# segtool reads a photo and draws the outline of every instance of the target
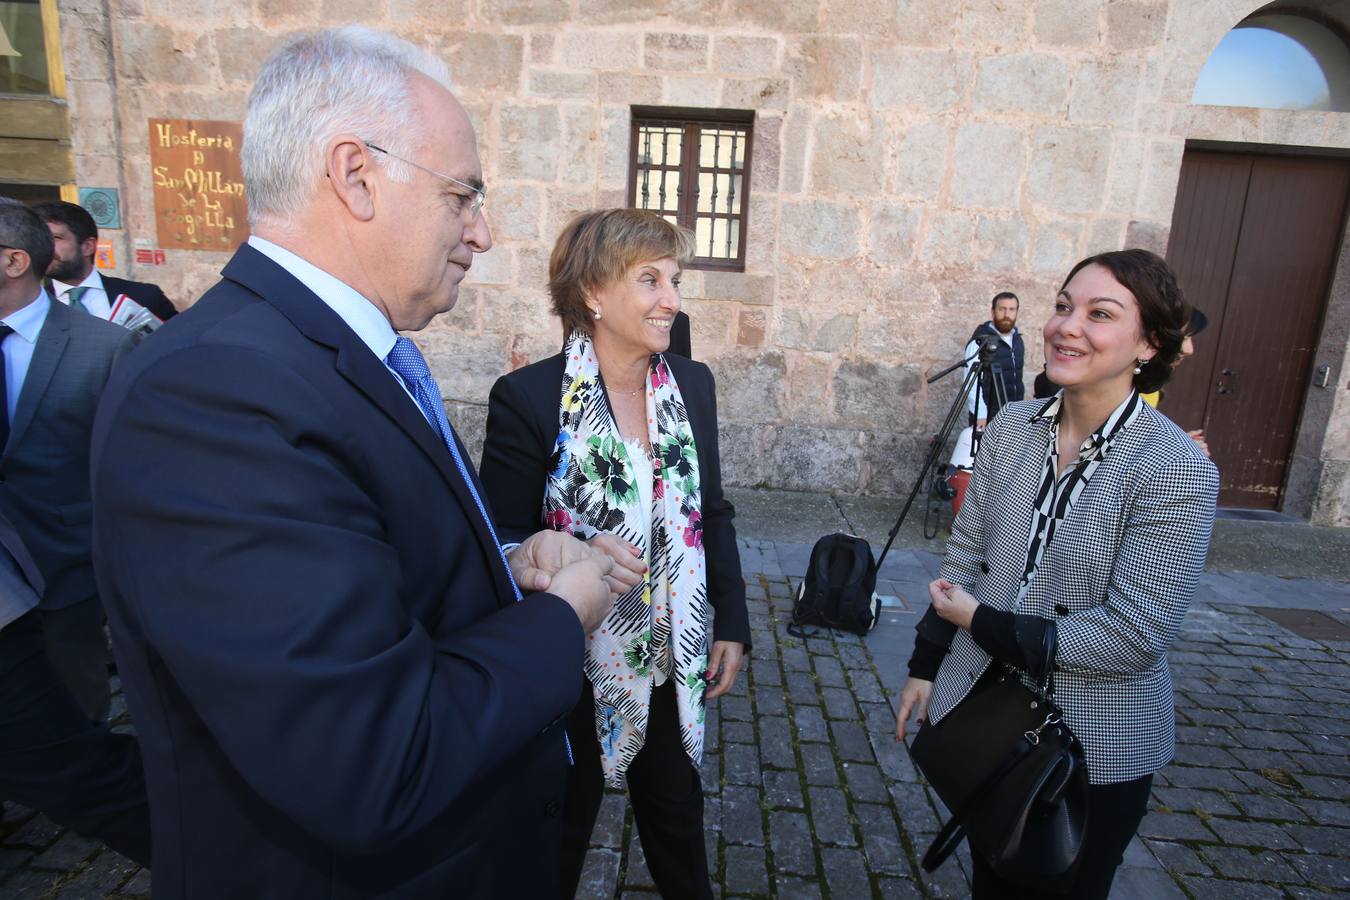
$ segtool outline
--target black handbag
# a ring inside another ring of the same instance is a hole
[[[997,677],[965,698],[936,725],[924,725],[914,739],[910,755],[952,814],[921,860],[926,871],[935,871],[967,836],[972,852],[984,860],[1001,878],[1050,890],[1072,884],[1088,821],[1088,772],[1082,747],[1053,702],[1053,676],[1047,676],[1039,692],[1027,688],[1016,674],[1001,667]]]

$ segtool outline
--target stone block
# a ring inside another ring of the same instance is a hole
[[[636,70],[642,68],[641,57],[642,35],[636,31],[565,31],[560,35],[556,55],[562,65],[579,70]]]
[[[817,119],[815,123],[809,189],[826,195],[857,194],[872,196],[881,192],[884,180],[883,166],[885,129],[880,120],[860,121],[856,116],[847,114],[832,114]]]
[[[952,138],[947,124],[942,121],[927,121],[910,126],[900,141],[892,181],[892,191],[903,198],[932,201],[936,199],[943,185],[949,154],[949,143]]]
[[[719,81],[706,75],[698,76],[666,76],[662,78],[662,104],[679,106],[713,107],[718,106],[717,98],[720,85]]]
[[[319,14],[322,21],[359,21],[369,13],[369,5],[361,0],[321,0]]]
[[[721,98],[721,106],[729,109],[780,110],[787,109],[791,97],[790,82],[784,78],[768,78],[734,79],[729,78],[722,81]],[[716,83],[704,75],[699,81],[706,84]]]
[[[936,211],[930,215],[926,233],[919,258],[925,263],[938,266],[952,266],[963,265],[969,260],[975,232],[975,216],[964,212]]]
[[[600,72],[598,76],[599,96],[607,104],[619,104],[656,105],[662,102],[664,87],[663,78],[653,75],[637,75],[628,73]],[[630,111],[624,108],[625,124],[629,121]],[[627,141],[626,135],[623,144],[626,159]]]
[[[812,120],[812,113],[809,107],[799,105],[792,108],[784,118],[781,143],[781,166],[779,186],[780,192],[798,194],[805,188],[806,157]]]
[[[529,53],[528,58],[531,63],[549,64],[554,62],[555,50],[557,44],[556,33],[536,33],[528,35],[529,47]]]
[[[207,84],[210,80],[211,62],[208,34],[179,32],[165,26],[142,21],[130,20],[111,23],[117,34],[116,45],[118,50],[114,58],[119,78],[128,82],[157,82],[178,86]]]
[[[763,309],[744,309],[739,312],[738,321],[737,344],[742,347],[751,348],[763,346],[765,342],[765,335],[767,328],[767,316]]]
[[[499,337],[491,334],[450,336],[443,333],[434,333],[418,341],[445,399],[480,404],[485,403],[492,384],[501,373],[508,371],[508,353]]]
[[[510,248],[497,247],[492,252],[476,255],[471,268],[466,277],[465,283],[477,285],[486,284],[504,285],[512,283],[514,270],[513,261],[514,254]]]
[[[457,93],[466,97],[489,96],[495,99],[504,94],[518,94],[524,55],[524,40],[520,35],[497,34],[476,32],[469,34],[456,34],[445,43],[442,52],[450,71]]]
[[[957,18],[953,13],[952,4],[943,0],[857,0],[847,3],[826,3],[822,12],[822,31],[829,33],[848,33],[859,34],[869,39],[890,38],[908,46],[941,47],[950,46],[954,36],[953,31]]]
[[[739,23],[773,32],[814,32],[819,28],[818,4],[813,0],[730,0],[723,23],[724,27]]]
[[[497,173],[499,177],[531,179],[553,182],[556,178],[561,146],[560,114],[555,106],[525,106],[505,105],[499,111],[499,127],[500,143]]]
[[[848,102],[856,99],[861,88],[862,70],[862,44],[858,38],[811,35],[786,42],[782,71],[792,79],[796,96]]]
[[[1111,60],[1101,62],[1092,61],[1081,64],[1074,76],[1068,109],[1070,122],[1097,125],[1109,125],[1126,128],[1135,120],[1141,86],[1142,65],[1131,60]]]
[[[875,428],[891,420],[899,399],[909,397],[918,392],[921,380],[918,367],[911,365],[881,365],[871,362],[850,362],[840,363],[833,380],[834,412],[840,422],[864,429]]]
[[[562,107],[564,130],[563,151],[559,176],[566,185],[585,185],[594,183],[597,173],[597,162],[599,151],[599,124],[596,108],[592,105],[570,104]]]
[[[389,0],[388,19],[394,23],[417,22],[440,23],[465,23],[469,18],[470,3],[466,0],[394,0]]]
[[[528,74],[528,93],[533,96],[554,99],[592,99],[596,96],[597,78],[595,73],[531,67]]]
[[[755,355],[738,354],[735,358],[722,358],[717,365],[719,416],[723,420],[744,423],[776,421],[780,419],[785,377],[787,369],[785,357],[781,352],[773,351]]]
[[[746,241],[746,269],[751,272],[777,269],[778,254],[777,247],[777,225],[780,202],[778,193],[772,193],[772,186],[767,186],[761,190],[752,186],[749,202]]]
[[[1061,114],[1069,92],[1070,70],[1068,62],[1063,57],[1042,53],[1021,53],[986,58],[980,64],[975,93],[975,105],[978,110],[996,112],[1024,112],[1046,117],[1058,118]]]
[[[671,0],[578,0],[577,21],[592,23],[617,23],[638,21],[673,13]]]
[[[850,204],[821,201],[793,201],[782,204],[780,215],[780,250],[786,254],[799,256],[838,259],[855,255],[860,250],[861,224],[859,209]]]
[[[1088,229],[1087,243],[1084,249],[1084,255],[1092,255],[1103,252],[1120,249],[1127,246],[1139,246],[1132,243],[1125,243],[1125,223],[1117,219],[1100,218],[1092,220]]]
[[[1088,47],[1096,45],[1099,41],[1101,25],[1101,10],[1107,0],[1036,0],[1034,11],[1034,38],[1038,44],[1072,47]]]
[[[712,48],[712,69],[716,72],[729,75],[760,75],[777,71],[779,49],[782,43],[778,38],[743,35],[715,36]]]
[[[861,454],[857,431],[800,426],[781,426],[765,436],[765,479],[769,487],[816,492],[834,492],[852,493],[857,490],[860,480]]]
[[[1027,190],[1027,194],[1032,203],[1059,214],[1095,212],[1100,208],[1105,184],[1111,144],[1110,130],[1099,128],[1047,127],[1035,132]]]
[[[1032,252],[1032,271],[1052,276],[1057,274],[1065,275],[1074,264],[1081,258],[1079,246],[1082,228],[1081,224],[1070,222],[1052,222],[1039,224],[1036,229]]]
[[[770,891],[764,849],[756,847],[727,846],[726,851],[726,870],[725,889],[728,896],[745,894],[760,895],[768,895]]]
[[[1024,44],[1032,22],[1028,3],[1010,3],[1005,0],[965,0],[961,7],[957,30],[957,37],[961,44],[992,44],[1002,47],[1012,47]]]
[[[1111,50],[1116,52],[1139,50],[1156,46],[1162,43],[1166,27],[1168,4],[1157,0],[1138,2],[1131,0],[1114,0],[1106,4],[1106,43]]]
[[[643,62],[645,68],[683,71],[704,69],[708,68],[710,43],[707,35],[672,32],[650,32],[645,35]]]
[[[732,424],[723,415],[719,417],[719,443],[722,472],[724,484],[747,485],[756,485],[764,482],[764,470],[762,454],[759,447],[761,426]],[[701,345],[694,342],[696,351]]]
[[[1150,142],[1141,192],[1136,210],[1137,217],[1157,222],[1171,222],[1184,148],[1184,139],[1158,139]]]
[[[965,207],[996,208],[1016,208],[1018,204],[1018,189],[1025,165],[1024,137],[1020,128],[988,123],[974,123],[962,126],[957,132],[950,194],[953,205]]]
[[[952,109],[963,99],[974,77],[974,54],[961,51],[911,50],[907,48],[887,48],[874,51],[871,56],[872,80],[872,105],[876,108],[912,109],[931,113]]]
[[[983,271],[1000,272],[1020,271],[1024,269],[1029,245],[1029,229],[1024,219],[1017,217],[1003,217],[981,216],[977,221],[975,234],[973,260],[977,268]]]
[[[851,847],[858,845],[851,821],[847,801],[843,792],[837,788],[821,787],[811,787],[809,793],[811,801],[811,821],[813,829],[813,836],[816,842],[838,846]]]
[[[570,13],[570,4],[559,3],[554,0],[483,0],[479,5],[478,15],[487,23],[508,25],[531,25],[554,24],[566,21]]]
[[[811,830],[805,814],[782,811],[774,811],[769,814],[769,831],[775,869],[779,871],[805,875],[815,875],[816,867]]]
[[[251,84],[276,42],[275,36],[254,28],[223,28],[214,30],[211,34],[217,60],[218,71],[228,80],[245,82]]]
[[[754,124],[751,158],[750,189],[754,192],[763,192],[776,193],[778,189],[781,157],[782,118],[776,114],[757,118]]]
[[[771,275],[755,275],[743,273],[710,270],[704,273],[702,289],[698,296],[711,300],[734,301],[761,306],[772,306],[776,279]]]
[[[540,188],[528,185],[507,183],[500,185],[491,185],[490,199],[486,208],[494,239],[498,241],[537,240],[542,237],[541,230],[542,212]]]
[[[922,207],[902,204],[877,202],[873,204],[868,231],[867,256],[875,262],[896,265],[907,265],[913,256],[922,214]]]

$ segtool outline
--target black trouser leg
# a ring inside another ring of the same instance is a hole
[[[43,625],[48,659],[51,666],[65,683],[77,705],[88,718],[100,723],[107,722],[110,706],[110,682],[107,664],[107,644],[104,612],[98,597],[93,597],[65,608],[43,611]]]
[[[999,878],[989,866],[972,853],[974,876],[972,880],[973,897],[978,899],[1066,897],[1075,900],[1107,900],[1115,873],[1123,860],[1123,855],[1146,812],[1153,779],[1152,774],[1129,781],[1103,785],[1094,785],[1089,788],[1089,821],[1076,877],[1072,889],[1053,894],[1042,888],[1015,885]]]
[[[704,834],[702,786],[699,774],[680,742],[676,692],[672,681],[652,690],[648,737],[628,771],[629,793],[645,857],[655,883],[662,895],[670,900],[689,898],[712,898]]]
[[[670,681],[652,691],[647,739],[628,770],[629,795],[648,867],[663,898],[712,898],[704,835],[701,778],[680,744],[675,689]],[[563,808],[561,883],[564,898],[574,897],[604,789],[599,747],[595,734],[593,692],[588,682],[580,702],[568,716],[567,726],[576,762],[569,773]]]
[[[94,723],[79,709],[67,688],[47,660],[39,614],[32,612],[0,630],[0,797],[40,810],[59,824],[99,840],[142,865],[150,864],[150,829],[148,803],[139,746],[134,737],[109,733],[106,725]]]

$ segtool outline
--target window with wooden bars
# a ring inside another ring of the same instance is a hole
[[[695,232],[696,249],[691,268],[744,271],[746,217],[754,111],[648,107],[633,107],[629,175],[629,196],[632,207],[655,211]]]

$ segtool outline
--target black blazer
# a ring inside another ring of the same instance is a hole
[[[329,307],[276,263],[245,244],[227,265],[221,282],[130,356],[110,383],[94,427],[93,456],[95,559],[121,673],[142,745],[152,813],[156,897],[208,898],[521,897],[556,894],[558,811],[567,762],[559,720],[581,696],[584,634],[569,605],[544,592],[516,602],[493,540],[445,446],[389,370]]]
[[[502,376],[492,387],[480,473],[502,540],[518,541],[543,527],[541,513],[550,458],[558,432],[558,403],[564,368],[562,353]],[[681,390],[696,445],[700,470],[703,536],[708,576],[707,594],[714,613],[713,640],[739,641],[749,647],[751,642],[743,579],[733,523],[734,507],[723,495],[719,460],[715,381],[707,366],[672,353],[664,357]]]
[[[167,320],[177,314],[177,309],[156,284],[129,280],[101,275],[110,304],[114,302],[118,295],[124,294],[139,303],[162,320]]]

